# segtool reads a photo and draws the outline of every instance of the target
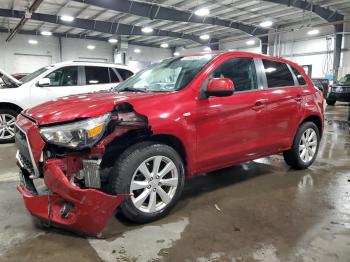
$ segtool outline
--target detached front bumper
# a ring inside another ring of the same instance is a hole
[[[22,194],[26,207],[32,215],[48,222],[53,225],[89,235],[98,235],[104,228],[117,206],[121,204],[128,196],[122,195],[113,196],[94,189],[82,189],[70,183],[62,170],[62,161],[58,159],[52,159],[45,162],[43,167],[44,173],[44,180],[48,190],[44,193],[38,193],[25,182],[30,177],[24,177],[21,183],[17,187],[18,191]]]

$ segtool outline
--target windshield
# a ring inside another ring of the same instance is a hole
[[[49,67],[45,67],[41,68],[30,74],[20,79],[21,82],[24,83],[28,82],[32,80],[41,74],[51,68]]]
[[[350,83],[350,75],[346,75],[340,79],[339,82],[340,83]]]
[[[217,55],[211,54],[202,55],[182,57],[169,59],[148,68],[138,73],[121,84],[114,90],[118,92],[124,91],[143,92],[168,92],[182,90],[193,79],[207,63],[213,59]]]

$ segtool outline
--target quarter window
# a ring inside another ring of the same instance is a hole
[[[274,61],[268,60],[263,60],[263,63],[267,79],[268,87],[269,88],[284,87],[293,86],[295,85],[293,77],[291,73],[291,72],[286,64]]]
[[[236,92],[240,92],[245,91],[254,90],[258,89],[257,78],[254,61],[252,58],[235,58],[227,61],[220,65],[214,72],[211,76],[211,78],[227,78],[231,79],[235,86]]]
[[[71,67],[66,67],[60,68],[52,72],[45,77],[50,79],[50,86],[75,86],[77,85],[78,77],[78,67],[76,66],[69,66]]]
[[[125,69],[117,69],[118,73],[119,73],[123,80],[125,80],[132,76],[134,74],[130,71]]]
[[[293,72],[297,78],[298,80],[299,85],[306,85],[306,82],[303,76],[293,67],[291,67]]]
[[[105,84],[110,83],[108,68],[109,67],[99,67],[87,66],[85,67],[86,83],[87,85],[100,84]]]

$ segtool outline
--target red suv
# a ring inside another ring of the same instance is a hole
[[[299,65],[282,59],[244,52],[193,54],[170,59],[150,67],[119,85],[116,89],[109,92],[92,93],[61,98],[24,111],[17,117],[16,126],[17,161],[20,168],[21,183],[18,188],[30,213],[35,216],[54,225],[93,235],[100,233],[116,208],[130,220],[140,223],[152,221],[166,215],[181,196],[186,177],[219,169],[273,154],[282,153],[288,165],[297,169],[304,169],[311,165],[316,158],[323,129],[323,96]],[[46,188],[37,188],[32,181],[37,178],[44,178]]]

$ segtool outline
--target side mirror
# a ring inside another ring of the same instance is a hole
[[[45,87],[50,86],[50,82],[51,82],[49,78],[43,78],[39,80],[37,85],[40,87]]]
[[[205,94],[208,96],[206,97],[215,96],[220,97],[231,96],[234,92],[235,90],[233,82],[228,78],[212,78],[214,79],[210,79],[207,86],[207,91],[206,89]]]

